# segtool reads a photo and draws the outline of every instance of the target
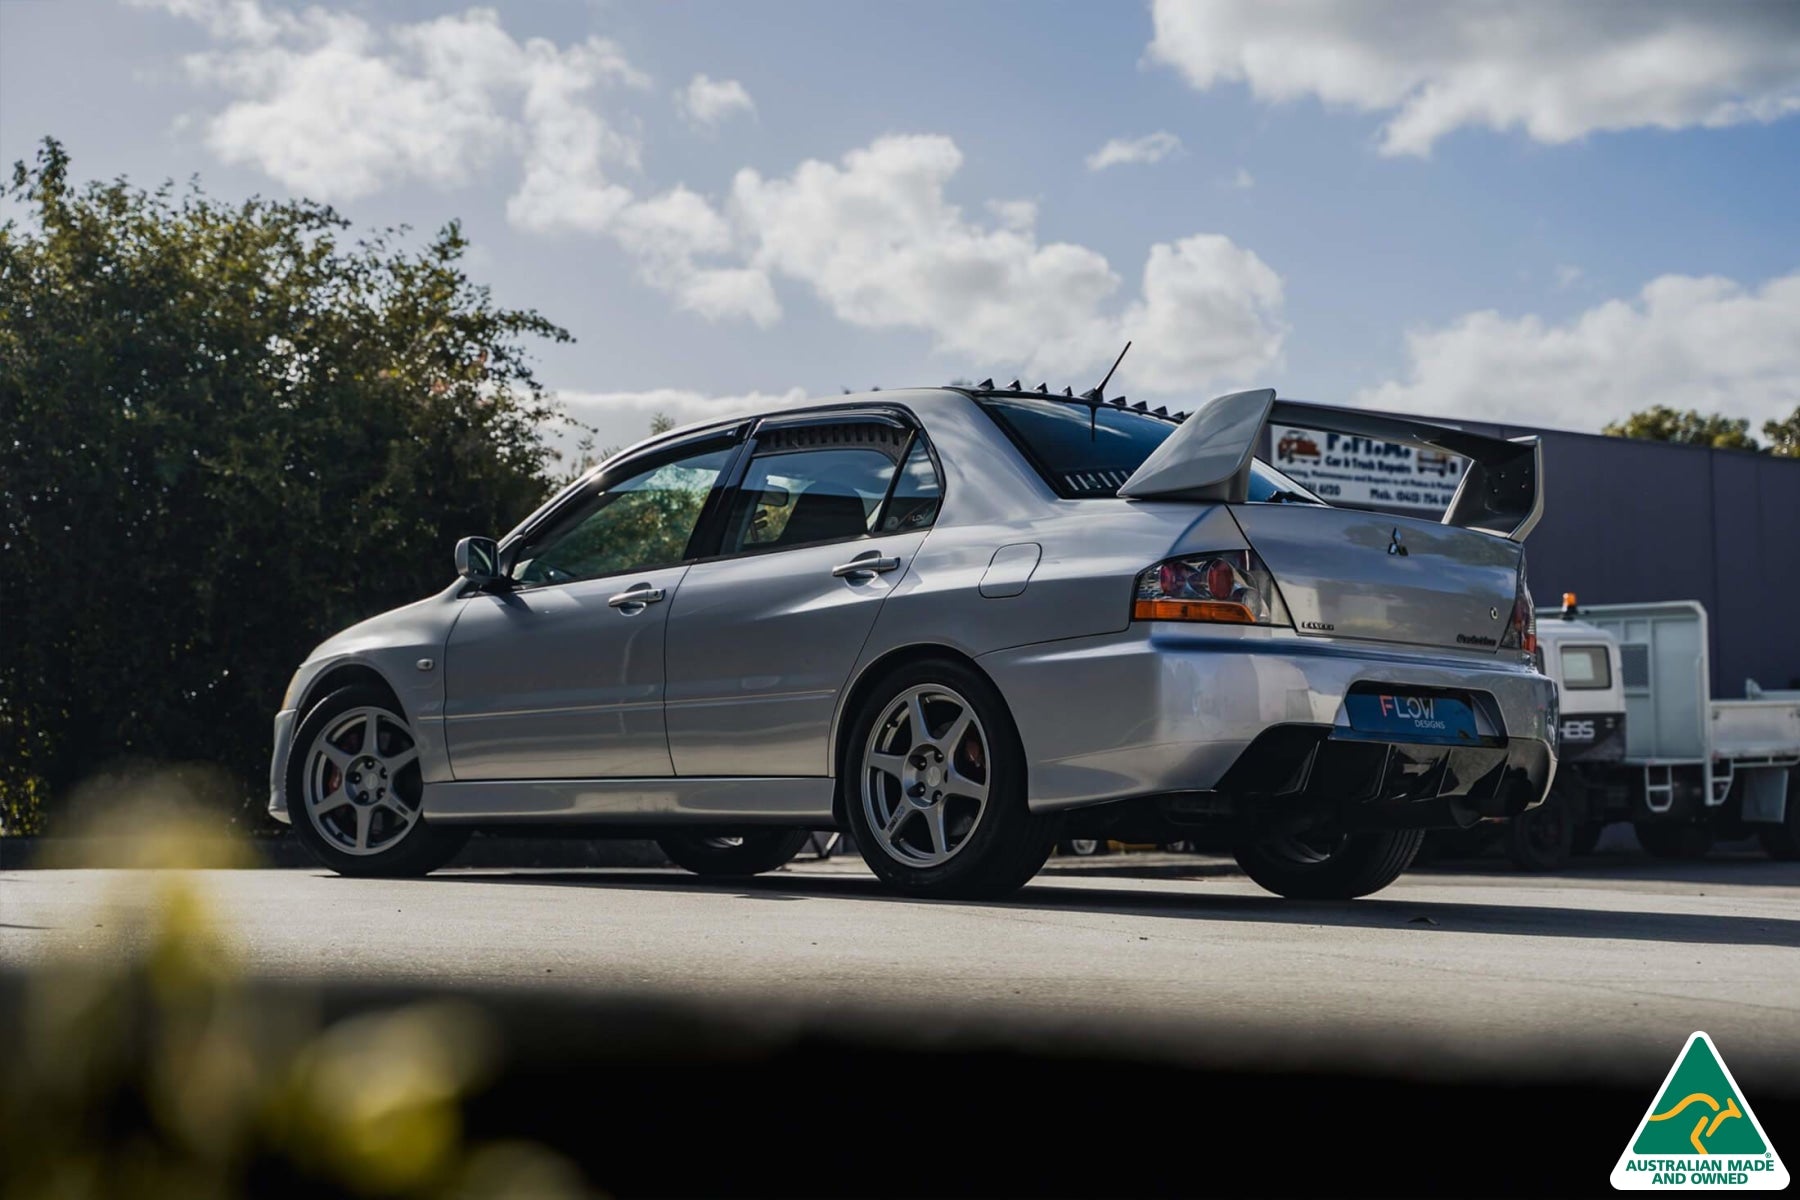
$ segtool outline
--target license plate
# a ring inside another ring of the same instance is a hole
[[[1473,711],[1466,701],[1443,696],[1401,692],[1360,692],[1346,697],[1347,711],[1353,731],[1385,740],[1443,743],[1473,743],[1479,740]]]

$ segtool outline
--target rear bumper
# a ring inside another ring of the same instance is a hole
[[[984,656],[980,662],[1005,695],[1022,736],[1031,774],[1031,807],[1045,812],[1133,797],[1241,789],[1244,796],[1277,796],[1336,787],[1345,793],[1372,786],[1377,796],[1391,794],[1402,780],[1445,787],[1444,795],[1463,797],[1481,815],[1505,816],[1541,801],[1555,772],[1555,684],[1526,665],[1374,645],[1327,642],[1272,629],[1145,624],[1114,634],[1016,648]],[[1469,694],[1482,717],[1482,746],[1425,748],[1344,738],[1350,731],[1343,698],[1360,683],[1442,689]],[[1291,769],[1285,785],[1266,781],[1283,764]]]
[[[1281,725],[1266,730],[1239,756],[1211,794],[1167,797],[1162,810],[1178,824],[1184,820],[1184,801],[1193,805],[1192,818],[1206,819],[1217,810],[1208,801],[1216,797],[1231,799],[1239,811],[1248,806],[1275,806],[1296,812],[1327,811],[1353,829],[1468,826],[1478,819],[1514,817],[1543,801],[1556,764],[1548,744],[1529,738],[1495,738],[1488,745],[1460,746],[1344,739],[1331,726]]]

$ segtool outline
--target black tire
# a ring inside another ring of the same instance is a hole
[[[1639,841],[1644,850],[1654,857],[1670,860],[1696,861],[1705,858],[1710,851],[1714,841],[1713,831],[1703,826],[1674,822],[1638,821],[1634,826]]]
[[[1566,866],[1573,852],[1577,827],[1581,822],[1582,799],[1561,785],[1554,787],[1540,805],[1506,822],[1505,850],[1508,857],[1518,869],[1534,872],[1554,871]]]
[[[1110,847],[1105,839],[1079,838],[1059,840],[1055,846],[1060,855],[1072,857],[1088,857],[1104,855],[1110,852]]]
[[[331,842],[317,824],[327,818],[310,814],[305,798],[305,777],[316,740],[334,721],[355,709],[378,709],[392,716],[391,724],[410,733],[410,726],[391,698],[381,689],[367,685],[351,685],[328,694],[308,711],[297,727],[287,762],[284,789],[291,825],[298,841],[323,865],[341,875],[356,877],[419,877],[446,865],[468,841],[468,830],[433,826],[420,815],[393,844],[368,855],[347,852]],[[405,797],[415,809],[419,802],[417,779],[405,776],[394,780],[397,795],[403,787],[414,794]]]
[[[778,869],[795,857],[807,843],[808,830],[776,828],[743,831],[732,835],[709,835],[679,831],[663,834],[656,839],[663,852],[678,866],[702,877],[747,877]]]
[[[1606,821],[1590,820],[1582,823],[1575,828],[1571,854],[1577,856],[1586,856],[1594,853],[1606,826]]]
[[[1762,845],[1771,858],[1782,861],[1800,861],[1800,767],[1789,768],[1788,786],[1785,803],[1784,821],[1778,825],[1761,827],[1758,835]]]
[[[1312,900],[1353,899],[1384,889],[1402,874],[1413,861],[1425,837],[1423,829],[1362,832],[1347,834],[1330,840],[1330,849],[1321,849],[1318,861],[1302,861],[1288,836],[1268,836],[1240,844],[1235,851],[1238,864],[1253,881],[1269,891],[1286,898]]]
[[[858,849],[870,869],[887,884],[910,895],[933,898],[993,899],[1017,891],[1042,868],[1055,844],[1061,821],[1052,815],[1030,813],[1027,803],[1027,768],[1019,735],[1002,696],[984,676],[955,660],[931,659],[900,667],[873,689],[854,719],[840,777],[844,810]],[[864,761],[875,725],[898,699],[915,687],[943,687],[965,699],[978,718],[987,741],[986,802],[972,828],[944,862],[918,867],[899,859],[885,847],[865,808],[863,785],[869,770]]]

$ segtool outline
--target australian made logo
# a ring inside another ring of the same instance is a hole
[[[1687,1041],[1611,1175],[1611,1184],[1618,1190],[1700,1189],[1775,1190],[1786,1188],[1790,1176],[1707,1033],[1697,1031]]]

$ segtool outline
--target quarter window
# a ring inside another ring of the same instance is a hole
[[[735,442],[711,438],[701,446],[689,448],[604,485],[541,536],[525,546],[512,565],[511,577],[525,585],[557,584],[622,574],[682,562],[711,490],[734,454]]]
[[[1562,680],[1565,687],[1571,690],[1604,690],[1612,685],[1609,659],[1604,645],[1562,646],[1560,653]]]
[[[933,524],[940,508],[942,497],[942,483],[922,437],[916,437],[879,523],[881,532],[902,532],[926,528]]]

